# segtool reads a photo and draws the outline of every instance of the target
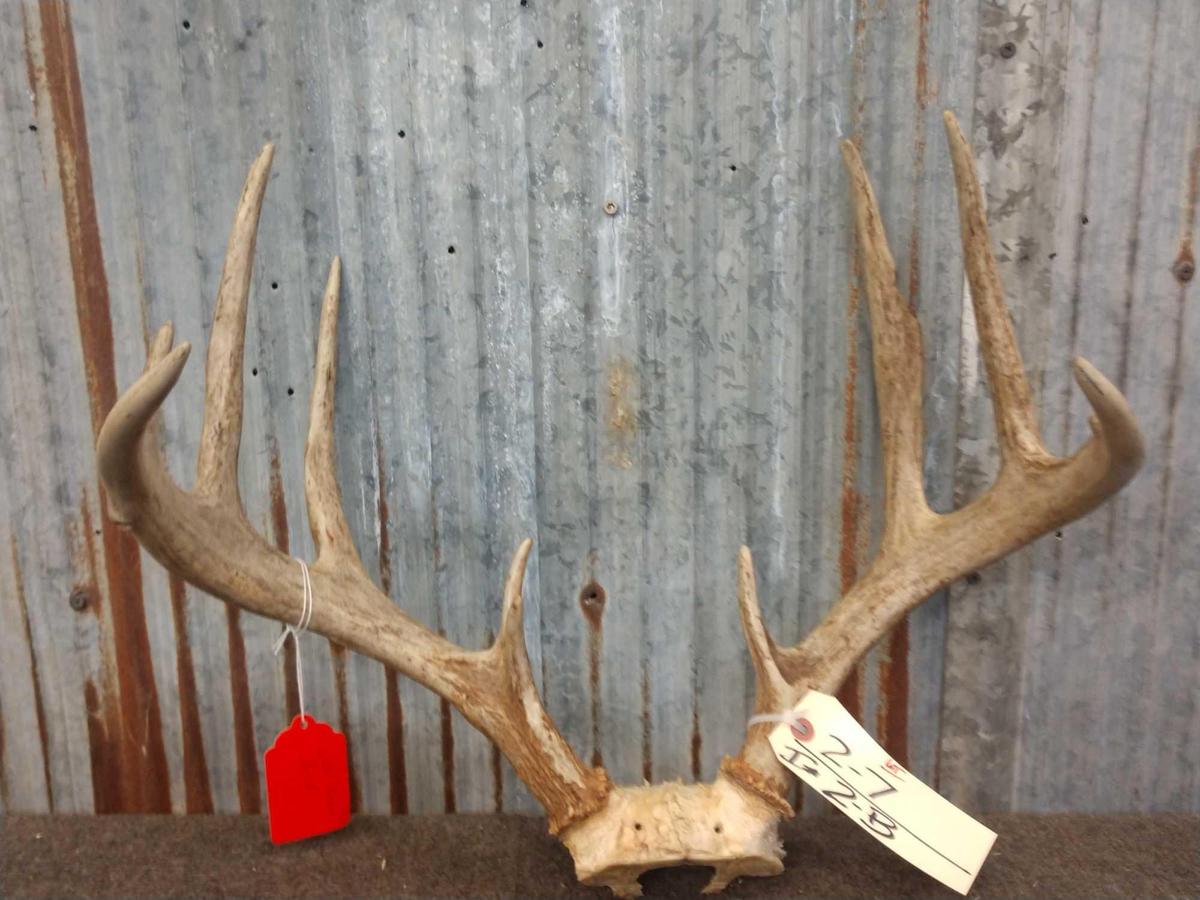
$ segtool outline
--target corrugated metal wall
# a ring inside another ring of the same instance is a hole
[[[879,523],[881,478],[867,326],[857,287],[839,136],[860,139],[895,249],[902,287],[918,308],[927,347],[928,490],[940,510],[980,493],[996,470],[990,408],[964,288],[940,109],[956,109],[975,144],[1010,302],[1052,449],[1071,449],[1086,436],[1085,404],[1069,382],[1068,359],[1086,354],[1128,393],[1151,447],[1145,471],[1113,503],[928,602],[865,661],[846,696],[895,755],[969,809],[1200,809],[1200,518],[1200,335],[1192,268],[1200,146],[1200,40],[1194,0],[719,2],[694,0],[146,3],[0,5],[4,114],[0,135],[0,529],[0,802],[6,810],[260,810],[260,755],[295,707],[295,687],[270,646],[279,626],[227,608],[169,577],[106,517],[94,467],[93,435],[116,394],[140,372],[147,336],[166,319],[203,350],[233,207],[247,166],[265,140],[278,144],[258,248],[251,316],[241,484],[250,515],[278,545],[302,557],[311,551],[302,504],[302,447],[320,289],[333,254],[345,261],[338,427],[340,480],[365,564],[406,610],[460,642],[481,646],[496,625],[502,568],[521,536],[537,540],[527,591],[531,652],[551,712],[576,748],[622,780],[707,777],[741,739],[752,686],[734,600],[734,555],[742,541],[754,548],[767,618],[782,640],[797,640],[866,564]],[[430,693],[311,636],[304,647],[310,708],[350,734],[356,805],[374,811],[530,809],[530,800],[487,742]],[[201,423],[202,365],[193,361],[166,407],[166,444],[176,475],[189,480]],[[580,605],[592,581],[605,601]]]

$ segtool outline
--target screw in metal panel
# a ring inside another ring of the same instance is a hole
[[[68,603],[72,609],[77,612],[82,612],[87,608],[89,601],[88,592],[82,588],[77,588],[71,592]]]
[[[605,202],[603,209],[605,213],[610,216],[615,216],[617,213],[619,208],[617,203],[611,199]]]
[[[1002,45],[999,49],[1000,57],[1007,59],[1011,59],[1016,53],[1016,44],[1010,41]]]

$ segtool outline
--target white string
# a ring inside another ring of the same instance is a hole
[[[313,613],[314,597],[308,568],[304,560],[296,559],[301,569],[303,585],[303,598],[301,615],[296,625],[286,625],[274,644],[274,653],[278,655],[290,634],[294,638],[298,695],[302,729],[307,727],[305,715],[302,657],[300,650],[299,637],[309,626]]]

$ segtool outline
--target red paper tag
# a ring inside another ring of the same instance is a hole
[[[280,733],[264,756],[271,842],[279,845],[335,831],[347,826],[350,816],[349,769],[346,739],[344,735],[310,716],[296,716],[290,726]]]

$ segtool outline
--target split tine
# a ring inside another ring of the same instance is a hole
[[[856,145],[847,140],[841,143],[852,198],[863,279],[868,299],[876,390],[878,398],[885,481],[886,542],[897,540],[928,508],[924,493],[922,470],[923,419],[922,406],[923,353],[921,335],[916,316],[902,298],[896,285],[895,266],[875,197]]]
[[[310,525],[318,562],[331,559],[360,561],[344,513],[340,488],[337,480],[334,428],[337,356],[337,338],[341,268],[340,259],[336,256],[331,263],[321,311],[305,458],[305,480],[306,500]]]
[[[1007,308],[986,222],[986,203],[978,181],[970,146],[953,114],[946,110],[944,121],[956,182],[964,263],[971,292],[981,350],[992,392],[997,433],[1003,458],[1029,459],[1045,454],[1032,403],[1031,393]]]
[[[164,359],[173,346],[173,325],[169,322],[160,327],[150,344],[144,369],[143,374],[150,372],[156,365]],[[147,424],[143,438],[143,452],[150,452],[157,456],[162,456],[161,411],[156,411]]]
[[[174,331],[172,323],[167,322],[160,328],[151,342],[147,355],[147,359],[144,369],[144,373],[149,371],[159,362],[163,359],[172,348]]]
[[[237,463],[241,437],[243,410],[243,363],[247,309],[259,217],[273,155],[273,145],[268,144],[262,150],[248,173],[232,227],[219,287],[207,358],[204,420],[197,469],[196,492],[201,495],[218,497],[240,503],[237,479]]]

